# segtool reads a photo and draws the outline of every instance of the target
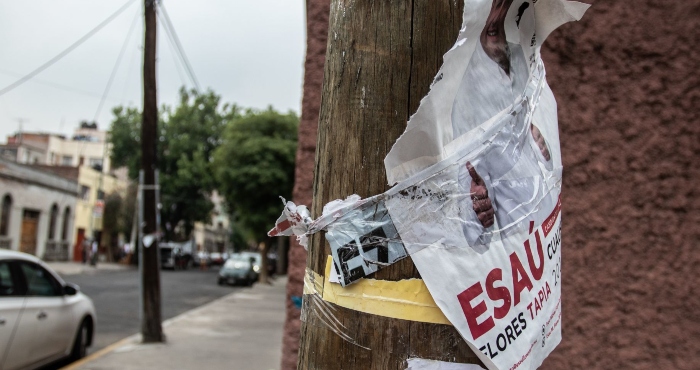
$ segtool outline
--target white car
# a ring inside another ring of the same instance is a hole
[[[36,368],[66,357],[77,359],[85,356],[87,347],[91,345],[96,321],[95,309],[91,299],[79,292],[77,285],[66,283],[41,260],[28,254],[0,249],[0,369],[8,370]]]

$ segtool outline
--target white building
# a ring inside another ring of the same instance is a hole
[[[78,183],[41,170],[0,158],[0,248],[17,250],[38,256],[47,260],[67,260],[69,256],[69,248],[73,235],[74,215],[78,193]]]
[[[231,249],[230,234],[230,220],[223,208],[223,197],[218,194],[215,190],[209,199],[215,204],[211,217],[208,223],[198,222],[194,224],[193,236],[198,250],[203,250],[209,252],[226,252]]]
[[[104,173],[110,172],[111,166],[109,155],[110,146],[106,141],[107,133],[96,129],[89,125],[83,125],[75,130],[71,139],[62,135],[46,133],[35,133],[23,132],[7,137],[7,143],[0,146],[0,156],[24,164],[29,164],[71,166],[75,167],[85,165],[94,168],[101,168]]]

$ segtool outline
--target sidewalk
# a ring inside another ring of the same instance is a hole
[[[88,273],[92,273],[99,270],[100,271],[108,270],[113,271],[132,269],[137,268],[134,266],[107,262],[97,263],[95,267],[88,264],[83,264],[79,262],[45,262],[49,267],[61,275],[71,275]]]
[[[279,277],[270,285],[255,284],[252,288],[244,288],[167,321],[163,325],[167,340],[165,344],[140,344],[140,335],[135,335],[97,352],[78,362],[63,369],[99,370],[116,369],[236,369],[264,370],[278,369],[280,365],[285,293],[287,277]]]

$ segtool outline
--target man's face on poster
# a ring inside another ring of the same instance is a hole
[[[513,1],[514,0],[493,0],[492,7],[484,28],[480,36],[480,40],[483,48],[487,55],[493,60],[510,76],[510,54],[507,43],[504,23],[508,11]]]

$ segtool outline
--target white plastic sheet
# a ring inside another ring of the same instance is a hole
[[[555,99],[546,82],[540,47],[548,34],[559,25],[581,17],[589,5],[565,0],[466,0],[463,26],[455,47],[445,55],[445,61],[430,91],[385,160],[388,180],[399,183],[386,193],[386,204],[399,235],[437,304],[489,369],[536,369],[561,340],[561,304],[560,191],[562,170]]]
[[[411,358],[407,360],[407,366],[406,370],[484,370],[481,366],[473,364],[450,363],[446,362],[417,358]]]

